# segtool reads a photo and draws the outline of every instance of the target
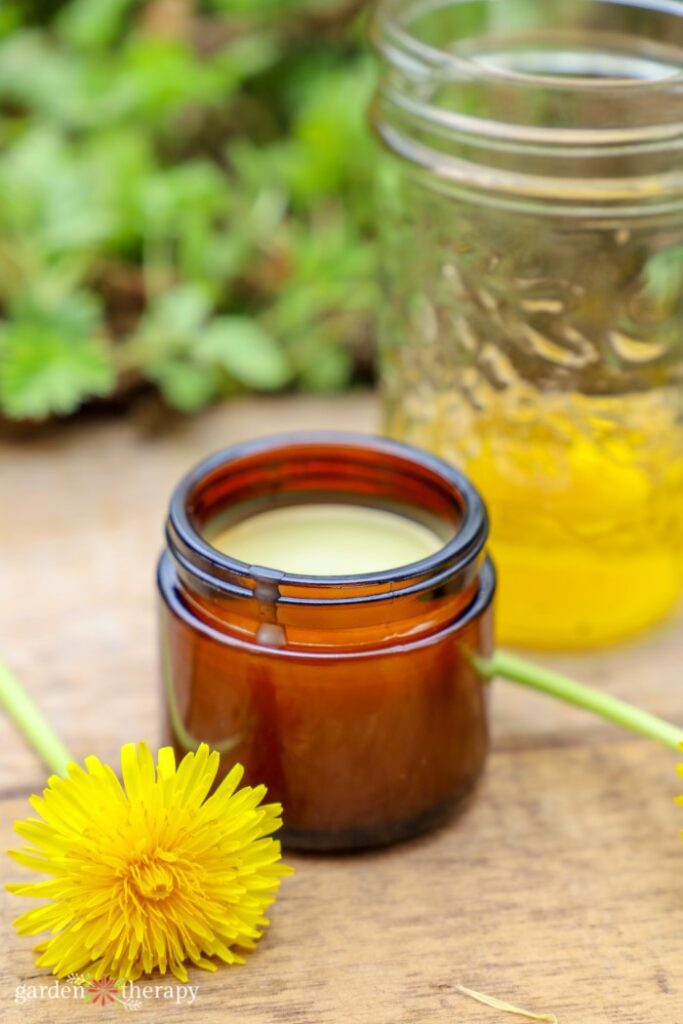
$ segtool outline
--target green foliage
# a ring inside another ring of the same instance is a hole
[[[37,308],[20,301],[11,310],[11,317],[0,334],[0,399],[8,416],[41,419],[50,413],[67,414],[73,411],[86,395],[105,395],[114,384],[114,375],[105,351],[95,334],[99,324],[99,311],[91,296],[86,293],[73,292],[54,308]]]
[[[36,419],[70,413],[86,400],[115,393],[121,377],[150,381],[171,405],[189,413],[220,397],[245,390],[336,390],[350,385],[372,341],[375,299],[375,252],[372,234],[372,170],[376,154],[364,119],[373,79],[370,64],[340,0],[213,0],[186,4],[186,24],[166,24],[162,0],[60,0],[41,6],[9,1],[0,17],[0,410],[7,417]]]
[[[287,384],[291,377],[289,362],[276,341],[251,319],[238,316],[216,317],[206,330],[197,347],[197,358],[208,367],[220,367],[233,378],[246,386],[266,390],[276,390]]]

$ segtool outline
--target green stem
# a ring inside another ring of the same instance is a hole
[[[517,657],[504,651],[498,651],[489,659],[476,659],[477,667],[485,678],[501,677],[537,690],[589,711],[633,732],[643,735],[679,752],[683,746],[683,729],[623,701],[577,682],[565,676]]]
[[[28,741],[42,758],[46,765],[54,772],[64,777],[67,773],[67,765],[75,760],[19,681],[6,664],[0,658],[0,702]]]

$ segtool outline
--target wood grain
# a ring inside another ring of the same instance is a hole
[[[555,1012],[561,1024],[679,1024],[683,1019],[683,939],[682,844],[676,833],[678,812],[672,801],[675,785],[670,758],[642,742],[592,746],[494,755],[477,796],[457,819],[431,836],[379,853],[348,857],[290,857],[297,873],[284,883],[269,933],[244,967],[222,969],[217,975],[192,972],[199,991],[195,1008],[203,1020],[263,1024],[445,1024],[508,1019],[460,996],[455,989],[459,983],[538,1009]],[[2,1020],[57,1024],[77,1019],[72,1005],[49,1001],[11,1004],[18,981],[43,981],[33,967],[29,943],[11,935],[8,922],[14,898],[4,896],[0,1001]],[[7,832],[11,815],[26,813],[22,802],[2,804],[2,830]],[[139,1014],[156,1020],[167,1004],[145,1000]],[[79,1006],[79,1015],[116,1015],[117,1011]],[[16,869],[4,861],[4,871],[16,878]]]
[[[274,909],[272,929],[245,967],[192,976],[200,991],[192,1009],[149,999],[137,1013],[152,1020],[167,1015],[254,1024],[414,1024],[515,1021],[456,993],[459,983],[540,1011],[556,1013],[561,1024],[683,1024],[683,844],[677,835],[683,814],[672,802],[678,788],[671,754],[538,696],[497,683],[492,701],[493,754],[483,783],[462,814],[431,836],[384,852],[354,857],[290,857],[297,869]],[[375,402],[361,395],[350,398],[234,403],[158,434],[129,421],[74,425],[46,438],[0,446],[0,652],[15,668],[78,757],[93,752],[114,761],[122,741],[158,736],[158,690],[156,676],[154,568],[168,496],[179,475],[204,454],[236,441],[280,430],[315,428],[373,429]],[[635,644],[600,654],[539,659],[683,722],[683,623],[679,617]],[[30,942],[16,937],[9,926],[20,901],[3,893],[0,905],[0,1020],[59,1024],[93,1016],[116,1020],[123,1012],[61,1001],[14,1002],[16,985],[49,983],[33,966]],[[45,771],[7,723],[0,719],[0,828],[4,845],[12,845],[11,821],[28,813],[23,795],[42,786]],[[5,880],[22,874],[5,858],[1,858]]]

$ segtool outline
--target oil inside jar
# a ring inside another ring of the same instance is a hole
[[[434,450],[462,467],[485,496],[491,518],[491,548],[500,573],[497,618],[498,639],[505,643],[548,649],[582,649],[620,640],[662,619],[676,603],[683,584],[683,428],[659,393],[618,397],[546,396],[543,411],[536,395],[533,410],[507,406],[503,397],[472,417],[453,393],[431,394],[429,417],[409,414],[422,403],[410,402],[388,423],[391,433]]]

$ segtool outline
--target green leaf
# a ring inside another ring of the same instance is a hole
[[[300,378],[307,390],[318,392],[334,392],[339,391],[347,387],[351,379],[354,367],[352,354],[348,349],[339,344],[324,344],[316,347],[300,374]]]
[[[149,36],[145,37],[140,36],[131,38],[121,64],[121,70],[126,72],[121,79],[128,89],[131,100],[131,113],[148,117],[159,118],[188,104],[193,98],[197,98],[202,77],[201,68],[197,68],[191,50],[182,41]]]
[[[294,134],[300,145],[299,159],[292,176],[292,183],[299,201],[320,194],[328,194],[355,187],[359,196],[371,189],[372,175],[376,157],[375,146],[367,124],[367,110],[374,83],[374,75],[370,62],[364,59],[351,62],[348,66],[323,73],[313,82],[308,82],[303,105],[295,121]]]
[[[98,48],[107,46],[113,43],[124,26],[126,16],[135,6],[137,0],[71,0],[57,18],[56,27],[59,34],[65,41],[79,48]]]
[[[178,336],[185,336],[199,330],[209,313],[210,309],[210,303],[205,290],[200,287],[189,285],[180,285],[158,297],[150,311],[150,315],[153,319],[156,327]]]
[[[0,38],[15,33],[21,24],[21,12],[18,6],[14,3],[10,2],[0,7]]]
[[[196,356],[204,364],[219,366],[241,384],[259,390],[277,390],[285,386],[291,379],[292,371],[285,352],[275,339],[267,333],[254,321],[246,317],[233,316],[216,318],[205,331],[196,348]]]
[[[226,91],[233,91],[239,85],[271,67],[280,55],[280,46],[265,28],[258,33],[232,40],[229,45],[217,51],[207,66],[207,74],[211,89],[225,97]]]
[[[47,253],[53,254],[69,250],[90,248],[91,254],[107,238],[112,226],[111,211],[99,187],[99,182],[78,149],[73,149],[59,133],[44,124],[24,133],[15,144],[6,150],[0,170],[0,184],[5,202],[0,207],[0,223],[16,232],[39,240]]]
[[[29,327],[47,327],[49,332],[60,334],[65,337],[79,339],[95,335],[99,332],[101,323],[101,309],[96,297],[89,292],[81,290],[64,294],[62,280],[57,276],[54,281],[46,274],[28,290],[20,293],[14,297],[9,307],[10,323],[22,328]]]
[[[221,374],[213,367],[202,366],[187,360],[171,360],[159,367],[155,374],[155,378],[165,399],[171,405],[181,411],[189,413],[194,412],[208,404],[219,395],[221,388]]]
[[[50,120],[72,121],[82,107],[84,99],[81,89],[81,62],[74,54],[71,58],[49,44],[46,38],[36,31],[24,31],[5,37],[0,46],[0,99],[20,104],[38,111]]]
[[[299,12],[320,7],[323,2],[330,6],[338,5],[339,0],[210,0],[211,6],[217,10],[223,11],[229,15],[244,14],[256,17],[273,16],[294,11]]]
[[[115,380],[113,368],[101,343],[93,338],[75,338],[62,334],[39,321],[23,323],[19,321],[8,326],[0,337],[0,403],[5,413],[12,418],[41,420],[53,413],[63,415],[73,412],[83,400],[89,397],[106,395],[113,387]]]
[[[114,249],[122,245],[135,245],[140,235],[140,196],[150,178],[155,172],[155,158],[152,141],[146,134],[118,128],[110,130],[104,129],[88,135],[80,148],[79,161],[90,171],[92,183],[88,202],[82,202],[86,209],[92,205],[95,197],[97,205],[106,210],[110,227],[108,238],[109,246]]]
[[[158,380],[163,373],[164,367],[168,362],[191,361],[191,353],[211,311],[211,302],[204,288],[187,284],[178,286],[156,297],[149,305],[135,335],[129,339],[124,350],[125,357],[129,364],[144,371],[153,379]]]
[[[229,210],[229,187],[226,177],[210,162],[196,160],[149,176],[142,189],[139,198],[140,210],[147,230],[156,234],[165,234],[171,237],[181,234],[185,218],[189,215],[193,218],[200,212],[214,218]]]
[[[268,63],[270,59],[270,45],[257,39],[252,42],[240,40],[228,51],[219,52],[212,57],[198,58],[188,41],[149,35],[131,35],[117,66],[117,86],[122,100],[121,109],[125,116],[153,124],[157,129],[171,126],[175,116],[192,107],[202,106],[208,109],[219,109],[225,106],[226,100],[238,87],[242,79]],[[242,61],[236,56],[242,52]]]

